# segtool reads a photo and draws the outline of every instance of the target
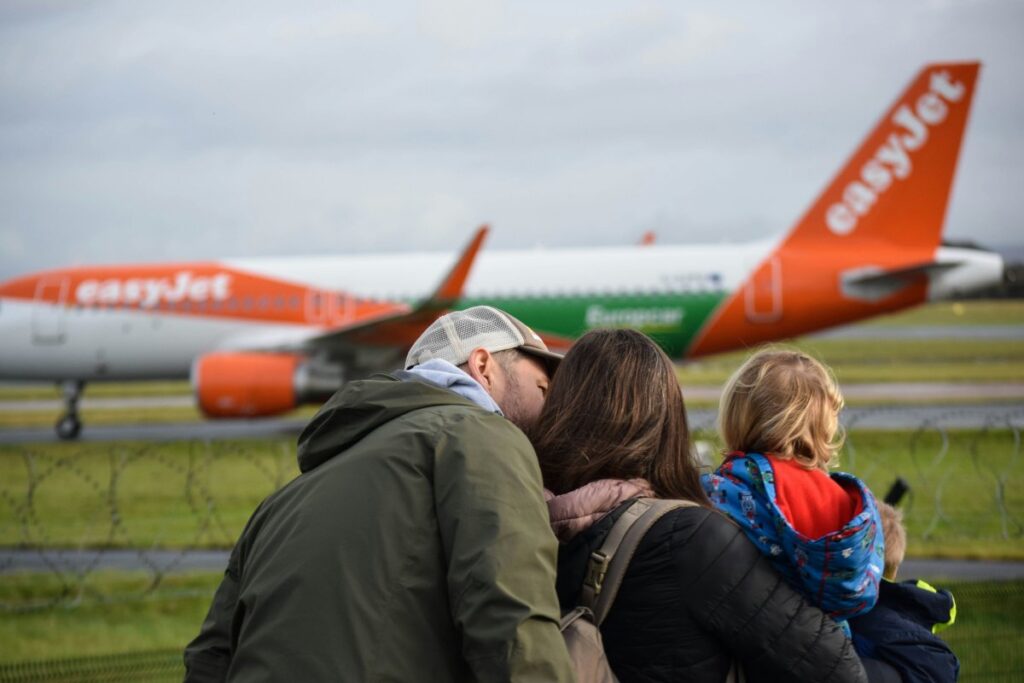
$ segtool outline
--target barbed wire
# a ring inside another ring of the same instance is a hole
[[[250,443],[195,441],[185,442],[184,454],[161,444],[111,445],[106,454],[84,445],[81,451],[57,455],[39,448],[26,447],[0,457],[19,460],[24,470],[20,481],[0,484],[0,574],[47,573],[54,579],[43,596],[0,598],[0,611],[21,611],[74,606],[87,602],[111,602],[169,596],[163,582],[168,575],[188,569],[223,570],[227,553],[206,548],[230,548],[255,505],[297,473],[293,443],[283,440]],[[186,512],[186,525],[176,533],[159,529],[142,543],[131,532],[133,510],[147,507],[146,489],[155,485],[175,490],[179,513]],[[141,572],[149,577],[142,588],[134,588],[130,595],[102,592],[89,579],[105,568]],[[217,485],[219,476],[244,478],[249,482],[239,501],[227,500]],[[70,520],[56,499],[65,499],[76,513]],[[230,502],[239,519],[225,519],[225,502]],[[159,479],[143,487],[132,476]],[[7,462],[3,472],[12,469]]]
[[[191,588],[169,585],[166,577],[189,571],[222,572],[230,549],[256,504],[297,474],[294,442],[284,438],[258,441],[189,441],[176,443],[85,445],[71,451],[34,446],[8,448],[0,453],[2,472],[10,473],[0,484],[0,575],[48,574],[51,580],[45,589],[17,595],[0,594],[0,611],[17,612],[83,604],[160,599],[207,593],[208,587]],[[961,429],[963,408],[929,414],[908,431],[885,432],[863,429],[873,416],[893,409],[862,411],[846,419],[847,438],[842,456],[843,469],[855,472],[873,487],[879,499],[897,475],[909,484],[910,494],[903,503],[912,549],[918,542],[955,545],[966,540],[1015,544],[1024,541],[1024,470],[1021,429],[1024,424],[1024,407],[1008,406],[1004,413],[988,415],[980,427]],[[715,452],[714,412],[691,411],[691,421],[696,437],[712,444],[704,450]],[[106,570],[129,571],[146,578],[127,589],[92,579]],[[963,491],[968,477],[976,498],[965,502]]]

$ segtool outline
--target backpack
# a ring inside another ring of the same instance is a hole
[[[698,506],[693,501],[640,498],[627,508],[615,523],[600,548],[592,554],[587,567],[578,606],[561,617],[560,627],[579,683],[619,683],[608,662],[600,632],[600,628],[614,601],[628,566],[641,540],[653,524],[664,515],[674,509]],[[725,683],[742,683],[745,679],[741,668],[734,660]]]

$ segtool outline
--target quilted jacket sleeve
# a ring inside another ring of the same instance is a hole
[[[724,642],[729,643],[735,655],[743,664],[749,680],[825,681],[840,682],[867,681],[867,676],[851,642],[834,621],[786,584],[737,526],[719,513],[707,511],[704,519],[686,541],[684,550],[674,553],[685,591],[687,607],[694,619]]]

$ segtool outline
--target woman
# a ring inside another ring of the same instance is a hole
[[[672,363],[660,348],[644,335],[631,330],[601,330],[584,334],[562,361],[532,435],[547,488],[554,494],[549,503],[552,525],[561,542],[558,571],[558,592],[563,611],[577,605],[587,562],[632,498],[643,496],[692,500],[700,505],[674,510],[658,521],[645,536],[630,563],[616,599],[601,630],[611,666],[621,681],[724,681],[734,658],[742,664],[749,680],[863,681],[867,678],[852,645],[835,623],[785,584],[737,526],[712,508],[701,486],[698,469],[692,457],[684,404]]]

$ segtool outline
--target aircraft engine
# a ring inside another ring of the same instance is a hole
[[[215,418],[234,418],[270,416],[286,412],[303,403],[325,399],[342,385],[342,373],[339,367],[314,362],[306,356],[284,353],[227,352],[207,354],[198,358],[192,365],[191,379],[198,406],[205,416]]]

